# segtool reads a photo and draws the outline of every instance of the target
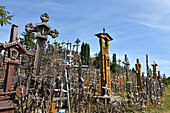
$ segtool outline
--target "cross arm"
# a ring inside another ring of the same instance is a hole
[[[48,31],[48,35],[52,36],[52,38],[54,38],[58,37],[59,33],[55,28],[54,30],[50,30]]]
[[[25,28],[26,32],[31,33],[31,32],[35,32],[36,31],[36,27],[34,27],[32,23],[28,23],[30,24],[25,25]]]

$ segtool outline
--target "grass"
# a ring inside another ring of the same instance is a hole
[[[167,89],[166,87],[166,92],[164,93],[164,97],[162,98],[163,102],[161,106],[159,107],[155,107],[151,108],[148,112],[150,113],[150,112],[155,113],[170,113],[170,85],[168,85]],[[147,112],[146,112],[146,113],[147,113]]]

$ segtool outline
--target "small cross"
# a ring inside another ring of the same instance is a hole
[[[121,87],[121,82],[124,81],[120,78],[122,77],[120,75],[119,78],[120,79],[116,80],[120,82],[120,90],[122,94],[122,88],[121,90],[122,85]]]
[[[105,28],[103,28],[103,33],[105,33]]]

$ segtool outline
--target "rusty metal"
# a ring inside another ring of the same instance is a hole
[[[11,92],[12,84],[13,79],[14,65],[21,65],[21,54],[25,54],[31,56],[32,56],[35,54],[31,52],[26,50],[17,40],[18,26],[19,25],[13,24],[11,30],[10,42],[7,44],[2,44],[1,42],[0,47],[1,49],[5,50],[4,57],[3,65],[4,64],[6,64],[7,65],[5,78],[4,83],[4,91],[2,92],[0,92],[0,95],[4,95],[5,96],[0,96],[0,113],[12,113],[14,112],[14,108],[16,107],[18,102],[15,99],[15,93]]]
[[[26,94],[26,87],[22,85],[20,87],[19,85],[16,89],[16,95],[19,97],[24,97]],[[21,92],[21,90],[22,88],[23,92]]]

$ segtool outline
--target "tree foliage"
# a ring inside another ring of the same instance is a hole
[[[114,62],[110,63],[110,68],[111,72],[116,73],[118,65],[117,66],[116,59],[116,54],[114,53],[112,58],[114,59],[112,61]]]
[[[84,41],[81,46],[81,56],[82,64],[87,65],[91,64],[90,63],[90,48],[89,44],[85,43],[84,45]]]
[[[58,42],[54,42],[54,46],[56,50],[58,50],[60,46],[60,43]]]
[[[98,70],[100,67],[100,56],[101,52],[99,50],[99,53],[95,56],[95,60],[94,60],[93,64]]]
[[[10,15],[10,12],[9,12],[5,10],[5,6],[0,6],[0,22],[1,26],[8,24],[11,24],[10,20],[11,21],[13,20],[11,19],[15,16],[14,15]]]
[[[116,54],[114,52],[112,59],[113,57],[112,62],[115,63],[116,63]]]
[[[81,46],[81,59],[82,63],[86,62],[84,61],[85,57],[84,59],[85,53],[85,48],[84,41]]]
[[[25,46],[27,50],[32,49],[34,49],[35,45],[34,39],[35,40],[36,39],[34,33],[33,33],[24,32],[20,34],[24,37],[22,38],[18,38],[20,39],[20,43],[24,45]]]

